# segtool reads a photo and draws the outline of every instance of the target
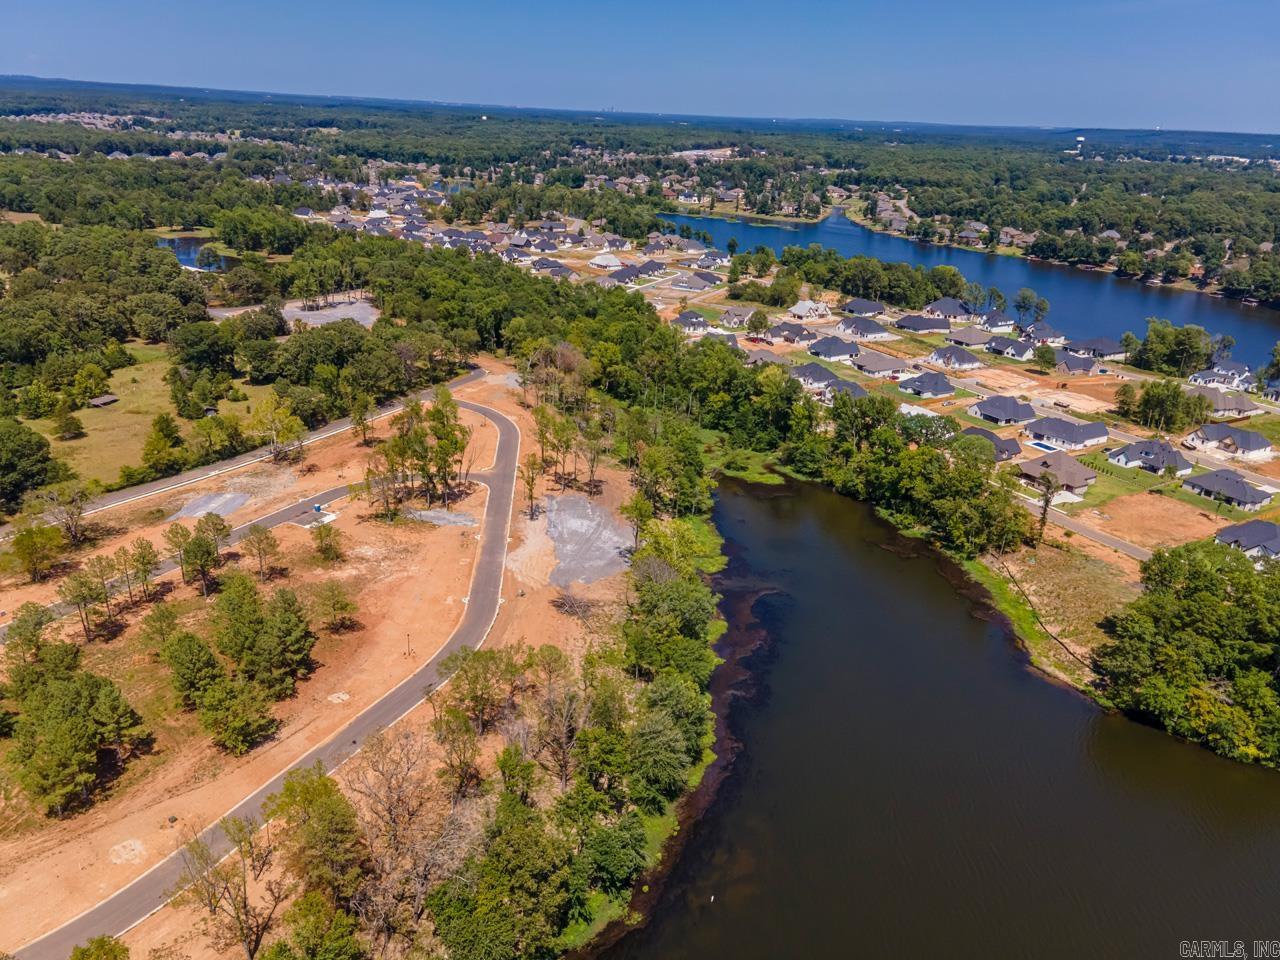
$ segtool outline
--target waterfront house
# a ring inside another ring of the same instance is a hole
[[[1183,480],[1183,487],[1203,497],[1220,501],[1244,510],[1254,511],[1271,502],[1272,495],[1248,483],[1240,474],[1228,469],[1222,469],[1195,476],[1190,476]]]
[[[874,320],[858,316],[850,316],[842,319],[837,323],[835,329],[839,332],[850,336],[854,339],[871,341],[892,339],[893,335],[881,325]]]
[[[851,342],[832,336],[827,336],[815,342],[809,346],[808,351],[811,355],[833,362],[849,362],[859,354],[859,348]]]
[[[986,349],[990,352],[1021,361],[1031,361],[1036,345],[1030,340],[1018,340],[1001,336],[995,336],[986,343]]]
[[[940,366],[950,370],[961,371],[967,371],[980,368],[983,364],[976,356],[957,346],[946,346],[936,349],[926,357],[924,362]]]
[[[967,411],[970,416],[1000,425],[1020,424],[1029,422],[1035,418],[1034,408],[1029,404],[1008,396],[994,395],[974,403]]]
[[[886,311],[883,303],[860,298],[853,298],[845,303],[840,307],[841,311],[852,316],[876,319]]]
[[[830,316],[830,309],[826,304],[820,301],[806,300],[801,300],[788,309],[789,316],[794,320],[810,320],[824,318]]]
[[[997,463],[1008,461],[1021,454],[1021,445],[1016,438],[1003,438],[988,430],[978,427],[968,427],[961,432],[967,435],[981,437],[992,443],[995,451],[995,458]]]
[[[1209,423],[1200,426],[1188,435],[1185,441],[1187,445],[1193,448],[1213,450],[1238,459],[1256,461],[1269,458],[1273,452],[1270,441],[1262,434],[1227,424]]]
[[[900,389],[926,399],[947,396],[954,393],[954,388],[945,375],[935,372],[927,372],[903,381],[899,385]]]
[[[925,334],[945,332],[950,330],[950,324],[946,319],[926,317],[921,315],[911,315],[899,319],[896,324],[900,329],[919,334]]]
[[[1271,559],[1280,556],[1280,525],[1272,522],[1260,520],[1250,520],[1218,530],[1215,538],[1218,542],[1240,550],[1250,557],[1258,560]]]
[[[1083,497],[1097,477],[1096,472],[1060,450],[1024,462],[1019,465],[1020,478],[1029,486],[1037,487],[1042,476],[1049,474],[1053,476],[1062,491],[1075,497]]]
[[[975,327],[966,326],[954,329],[944,334],[943,338],[946,342],[957,346],[968,347],[985,347],[986,343],[993,338],[991,334]]]
[[[776,324],[768,330],[768,335],[771,339],[806,346],[817,341],[819,337],[815,331],[801,324],[783,321]]]
[[[1193,469],[1192,463],[1168,442],[1161,440],[1142,440],[1112,450],[1108,455],[1108,460],[1115,465],[1125,468],[1140,468],[1159,475],[1172,471],[1175,476],[1187,476]]]
[[[718,325],[726,329],[745,328],[756,311],[757,308],[738,305],[734,305],[726,308],[721,315]]]
[[[1106,424],[1099,422],[1075,422],[1056,417],[1047,417],[1036,420],[1024,429],[1032,440],[1051,445],[1060,449],[1075,450],[1082,449],[1105,442],[1109,436]]]
[[[911,369],[908,361],[867,349],[862,349],[850,360],[854,368],[867,375],[877,377],[884,377],[896,379],[906,374]]]
[[[950,297],[943,297],[929,303],[922,309],[922,315],[931,319],[944,319],[950,322],[970,320],[972,315],[968,306],[958,299]]]

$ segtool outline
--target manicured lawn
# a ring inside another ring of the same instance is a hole
[[[1097,472],[1097,478],[1080,502],[1062,505],[1061,509],[1068,514],[1077,514],[1084,511],[1098,508],[1118,497],[1150,490],[1158,486],[1177,486],[1181,481],[1170,481],[1156,476],[1145,470],[1137,468],[1127,469],[1113,465],[1100,452],[1081,456],[1079,461]]]
[[[1262,434],[1275,445],[1280,445],[1280,415],[1272,414],[1264,414],[1247,419],[1242,425],[1245,429],[1249,429]]]

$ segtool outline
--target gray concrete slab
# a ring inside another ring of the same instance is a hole
[[[627,551],[633,544],[633,535],[628,526],[614,517],[603,505],[580,494],[573,493],[547,498],[547,531],[554,544],[557,563],[550,577],[551,583],[563,587],[575,582],[589,584],[625,569],[627,565]]]

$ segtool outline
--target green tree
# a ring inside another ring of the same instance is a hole
[[[205,693],[216,684],[226,681],[226,673],[206,642],[188,631],[182,631],[175,634],[166,641],[161,649],[161,655],[170,669],[173,686],[184,708],[193,709],[199,706]]]
[[[1037,368],[1046,374],[1050,373],[1055,369],[1057,361],[1056,352],[1053,347],[1046,344],[1041,344],[1036,346],[1033,352],[1033,361]]]
[[[334,580],[327,580],[318,584],[313,591],[313,602],[315,610],[324,625],[331,631],[336,631],[350,626],[354,621],[353,616],[358,609],[357,605],[341,582]]]
[[[266,580],[272,561],[278,557],[280,552],[278,540],[269,528],[255,523],[249,527],[241,541],[247,553],[256,560],[260,580]]]
[[[236,756],[243,755],[275,732],[278,723],[271,713],[269,697],[256,683],[242,679],[223,679],[213,683],[203,692],[198,705],[198,713],[201,724],[216,745]]]
[[[90,939],[84,944],[72,949],[69,960],[129,960],[130,952],[128,946],[115,938],[107,935],[101,935]]]
[[[313,766],[287,772],[281,791],[268,798],[263,812],[269,820],[283,820],[285,829],[282,847],[285,864],[307,891],[322,894],[331,905],[349,904],[361,881],[364,850],[355,808],[318,762]]]
[[[57,562],[65,546],[65,539],[61,529],[30,518],[19,520],[11,545],[12,554],[24,573],[34,581],[42,580]]]
[[[343,536],[337,528],[327,523],[314,526],[311,530],[313,545],[318,556],[326,562],[335,563],[340,561],[344,558],[343,545]]]

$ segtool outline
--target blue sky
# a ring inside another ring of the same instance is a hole
[[[59,0],[7,5],[0,72],[79,79],[513,105],[728,115],[1074,126],[1186,128],[1280,133],[1280,0],[783,0],[664,4],[518,0],[441,3],[430,0],[308,0],[215,0],[207,3]]]

